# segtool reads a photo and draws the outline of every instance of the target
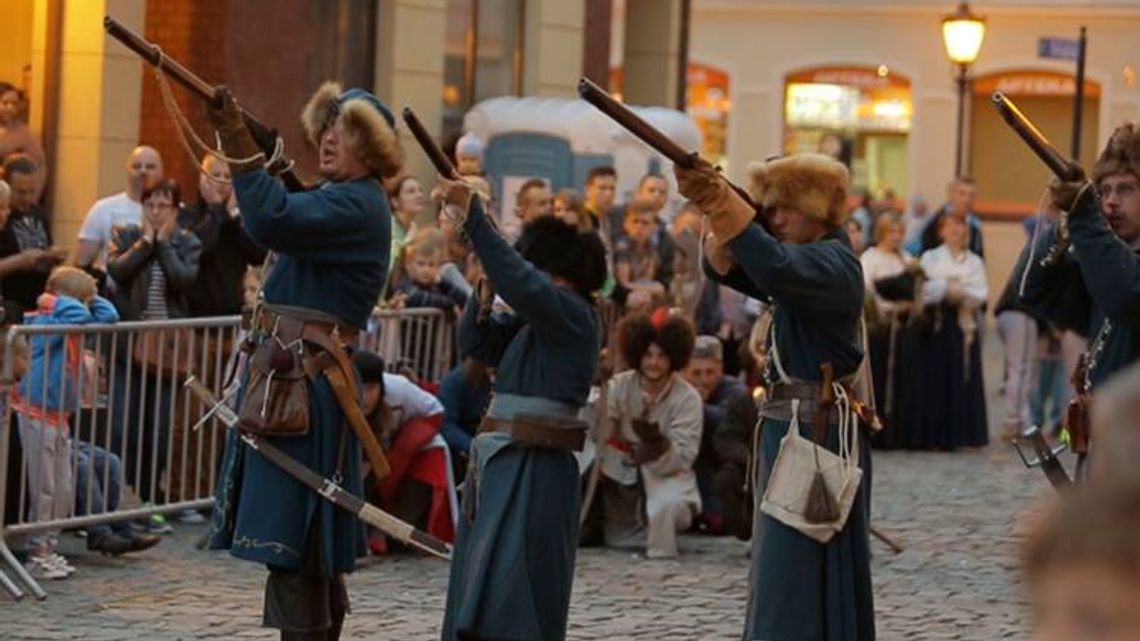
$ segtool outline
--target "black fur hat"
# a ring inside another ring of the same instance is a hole
[[[598,235],[591,233],[582,233],[574,226],[551,216],[544,216],[536,219],[525,225],[515,247],[525,259],[541,270],[569,281],[577,292],[588,299],[593,292],[601,288],[606,278],[605,250]]]
[[[686,367],[692,355],[695,340],[693,327],[684,317],[673,314],[660,315],[660,322],[655,324],[649,315],[641,314],[634,314],[625,317],[618,324],[618,341],[622,356],[627,366],[634,368],[639,367],[641,359],[651,344],[657,344],[669,358],[671,371],[676,372]]]

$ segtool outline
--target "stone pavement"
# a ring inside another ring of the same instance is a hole
[[[878,631],[881,640],[1028,639],[1027,612],[1016,577],[1019,524],[1050,491],[1041,473],[1025,471],[1007,445],[998,442],[983,450],[951,453],[886,452],[875,455],[873,509],[874,523],[907,546],[898,556],[876,540],[872,545]],[[182,526],[158,548],[132,558],[109,559],[87,553],[81,539],[65,536],[65,552],[80,571],[69,580],[45,583],[49,600],[11,603],[0,593],[0,639],[178,640],[183,639],[275,639],[273,632],[258,627],[264,571],[256,565],[233,560],[224,554],[197,551],[192,544],[206,526]],[[618,551],[584,550],[580,553],[570,615],[570,640],[646,640],[663,641],[740,639],[746,595],[747,545],[734,540],[687,536],[682,539],[682,558],[672,561],[646,561]],[[437,638],[447,578],[446,564],[432,559],[400,557],[371,560],[348,580],[353,607],[342,638],[417,641]],[[996,335],[987,339],[988,387],[997,387]],[[990,402],[991,426],[1000,421],[999,397]]]

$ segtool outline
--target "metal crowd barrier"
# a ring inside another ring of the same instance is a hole
[[[11,326],[3,337],[3,365],[0,369],[0,566],[0,586],[18,600],[24,591],[2,571],[5,564],[38,599],[47,596],[8,546],[16,539],[211,507],[224,440],[215,420],[200,421],[206,409],[180,385],[191,372],[222,397],[233,374],[233,357],[240,341],[238,316],[80,326]],[[410,370],[420,379],[438,382],[453,365],[454,322],[449,315],[435,309],[390,310],[375,315],[368,331],[360,335],[357,347],[380,353],[391,371]],[[28,346],[28,360],[49,363],[59,360],[63,366],[18,372],[22,345]]]

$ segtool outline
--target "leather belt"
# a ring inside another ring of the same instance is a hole
[[[509,435],[513,442],[562,451],[582,451],[588,426],[585,422],[576,419],[520,414],[511,419],[484,417],[478,432],[497,432]]]

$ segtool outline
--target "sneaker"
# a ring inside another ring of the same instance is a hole
[[[178,513],[175,517],[178,522],[185,524],[200,524],[205,523],[207,519],[202,514],[196,510],[188,509]]]
[[[47,557],[49,562],[66,572],[69,576],[75,573],[77,569],[73,566],[70,563],[64,556],[57,553],[53,553]]]
[[[50,561],[48,557],[31,556],[25,564],[25,568],[34,579],[41,580],[60,580],[68,578],[70,575],[67,571]]]
[[[155,514],[132,522],[131,527],[136,531],[151,534],[166,534],[173,533],[173,527],[169,524],[164,516],[159,514]]]

